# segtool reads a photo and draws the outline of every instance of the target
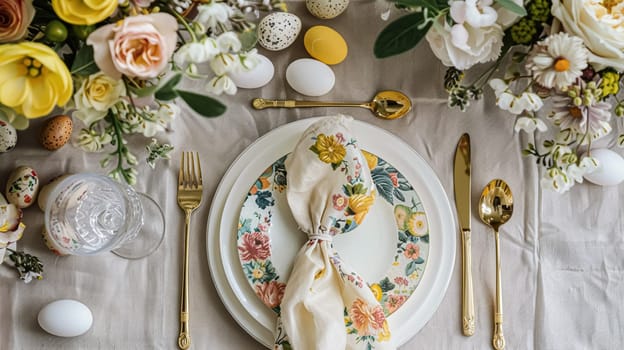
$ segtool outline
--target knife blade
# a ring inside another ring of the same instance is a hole
[[[457,145],[454,161],[454,186],[455,202],[457,210],[462,246],[462,328],[464,336],[470,336],[474,334],[475,328],[475,320],[474,299],[471,266],[471,157],[470,138],[468,134],[464,133],[460,138]]]

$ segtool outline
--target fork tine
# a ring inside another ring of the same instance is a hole
[[[202,187],[203,182],[202,177],[200,161],[199,154],[198,152],[195,153],[196,157],[198,173],[198,186],[201,187]]]
[[[190,152],[186,152],[185,155],[186,166],[185,173],[185,179],[186,183],[185,186],[187,187],[191,186],[191,173],[190,168],[191,164]]]
[[[183,186],[183,178],[184,160],[184,153],[182,153],[182,156],[180,160],[180,165],[178,177],[178,185],[179,187]]]
[[[191,170],[189,176],[190,174],[191,182],[191,187],[196,188],[197,186],[197,179],[195,169],[195,160],[192,154],[196,152],[189,152],[189,162],[191,165]]]

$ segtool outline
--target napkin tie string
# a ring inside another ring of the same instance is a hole
[[[308,241],[318,240],[319,241],[327,241],[331,243],[333,240],[333,235],[329,234],[324,226],[320,226],[317,232],[307,233],[308,237]]]

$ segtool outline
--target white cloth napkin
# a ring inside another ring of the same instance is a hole
[[[382,308],[365,281],[340,259],[332,244],[332,236],[349,231],[361,223],[375,199],[376,191],[365,159],[348,127],[353,118],[344,116],[324,118],[307,129],[285,163],[287,174],[287,200],[300,229],[308,235],[308,240],[298,253],[281,302],[281,309],[276,329],[275,349],[314,350],[341,349],[394,349],[391,339],[389,327]]]

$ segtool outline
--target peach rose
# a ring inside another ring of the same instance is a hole
[[[165,69],[176,47],[177,22],[173,16],[165,13],[156,13],[147,15],[139,15],[126,18],[122,21],[104,26],[91,33],[87,40],[87,44],[94,47],[94,59],[98,67],[105,73],[113,78],[120,79],[122,75],[144,79],[155,78]]]
[[[33,19],[35,14],[35,10],[32,4],[32,0],[0,0],[0,42],[9,42],[19,40],[25,36],[28,28]]]
[[[286,285],[282,283],[275,281],[271,281],[268,283],[261,284],[256,286],[255,291],[258,296],[263,302],[263,303],[271,308],[278,307],[281,303],[284,293]]]
[[[384,331],[384,327],[386,322],[385,316],[382,308],[378,305],[368,305],[364,299],[357,298],[350,307],[349,314],[352,319],[354,328],[358,331],[358,335],[375,335]]]

